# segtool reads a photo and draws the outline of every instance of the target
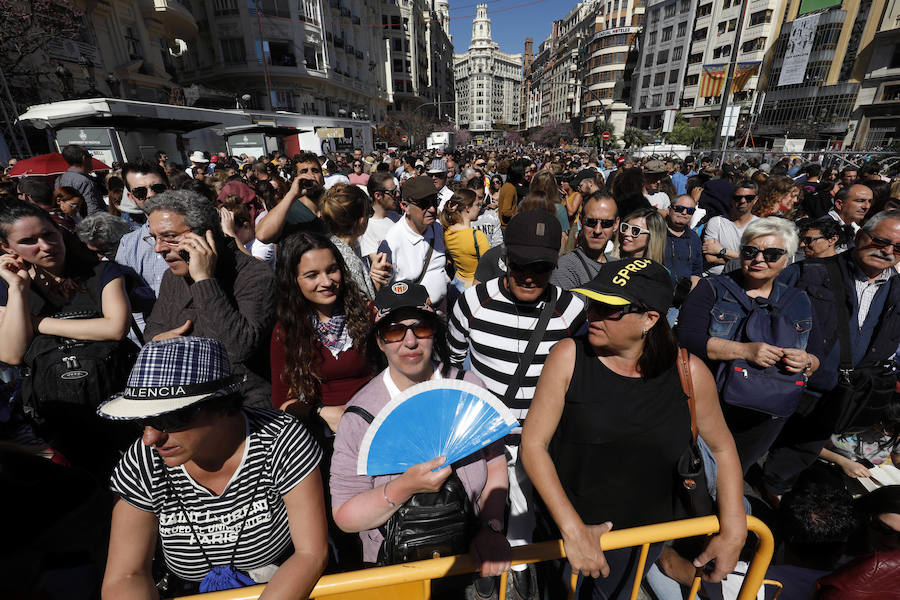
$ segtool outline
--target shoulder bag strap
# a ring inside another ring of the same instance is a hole
[[[359,406],[355,405],[345,407],[345,413],[351,413],[356,414],[368,423],[370,424],[374,421],[374,417],[370,412],[363,408]]]
[[[481,256],[481,254],[478,243],[477,237],[477,233],[476,229],[472,228],[474,246],[477,260],[480,260]]]
[[[543,337],[549,322],[554,312],[558,299],[557,287],[550,284],[550,297],[545,303],[529,342],[520,358],[517,368],[503,397],[503,401],[508,407],[514,399],[524,379],[525,373],[535,354],[538,346]]]
[[[425,275],[428,269],[430,262],[434,249],[434,241],[429,243],[429,247],[424,259],[422,270],[419,275],[414,281],[417,284],[421,282]]]
[[[837,259],[825,261],[825,266],[828,272],[831,285],[835,300],[835,304],[838,320],[838,337],[840,345],[840,358],[839,371],[849,372],[853,368],[850,344],[850,317],[845,300],[846,284],[842,271],[837,263]]]
[[[678,367],[680,377],[683,391],[688,397],[688,402],[690,415],[692,439],[695,444],[698,436],[698,430],[696,420],[695,399],[690,366],[690,354],[688,350],[684,348],[679,348]]]
[[[591,271],[588,263],[582,254],[579,248],[574,248],[573,252],[582,264],[586,272],[589,277],[591,276]]]

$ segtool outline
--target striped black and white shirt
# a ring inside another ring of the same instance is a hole
[[[283,497],[317,467],[322,455],[320,448],[300,422],[285,413],[267,409],[250,409],[244,408],[248,432],[241,462],[222,494],[217,496],[194,480],[182,466],[168,468],[156,451],[138,440],[123,457],[111,477],[111,490],[134,507],[156,514],[166,563],[173,573],[185,580],[199,581],[211,570],[203,551],[214,566],[229,565],[234,554],[234,566],[246,572],[273,564],[287,549],[291,541]],[[242,523],[238,549],[234,551]]]
[[[469,351],[471,360],[471,369],[484,383],[485,387],[499,397],[503,397],[518,365],[520,356],[524,352],[544,306],[543,300],[533,304],[516,302],[503,285],[503,278],[496,278],[470,288],[459,298],[454,307],[449,323],[449,340],[453,365],[460,367]],[[509,407],[520,420],[525,418],[547,355],[556,342],[575,335],[585,322],[584,301],[570,292],[556,288],[559,297],[554,314],[548,324],[547,329],[527,370],[522,384]]]

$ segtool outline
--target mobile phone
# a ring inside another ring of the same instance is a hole
[[[179,250],[178,253],[179,257],[187,263],[189,264],[190,260],[190,256],[188,252],[184,250]]]

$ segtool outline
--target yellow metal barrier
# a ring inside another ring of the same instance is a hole
[[[476,572],[479,566],[469,554],[322,576],[312,592],[310,598],[328,598],[332,600],[379,600],[428,599],[430,595],[430,581],[448,576]],[[650,544],[676,539],[717,533],[719,528],[718,519],[714,516],[697,518],[612,531],[603,535],[603,550],[611,550],[629,547],[642,546],[640,566],[644,565]],[[748,569],[738,600],[753,600],[764,580],[764,576],[774,551],[774,542],[772,534],[766,525],[756,517],[748,516],[748,529],[759,537],[759,545]],[[513,564],[524,564],[564,558],[565,554],[562,540],[512,548]],[[264,585],[249,587],[185,597],[194,600],[258,600]],[[505,597],[506,574],[501,579],[500,599]],[[640,579],[636,579],[632,592],[632,600],[637,596]],[[699,585],[699,577],[692,587],[690,599],[694,598]]]

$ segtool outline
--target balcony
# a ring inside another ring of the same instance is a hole
[[[198,32],[198,25],[186,1],[172,0],[142,0],[140,4],[142,17],[160,21],[163,27],[172,38],[187,40],[194,39]]]

